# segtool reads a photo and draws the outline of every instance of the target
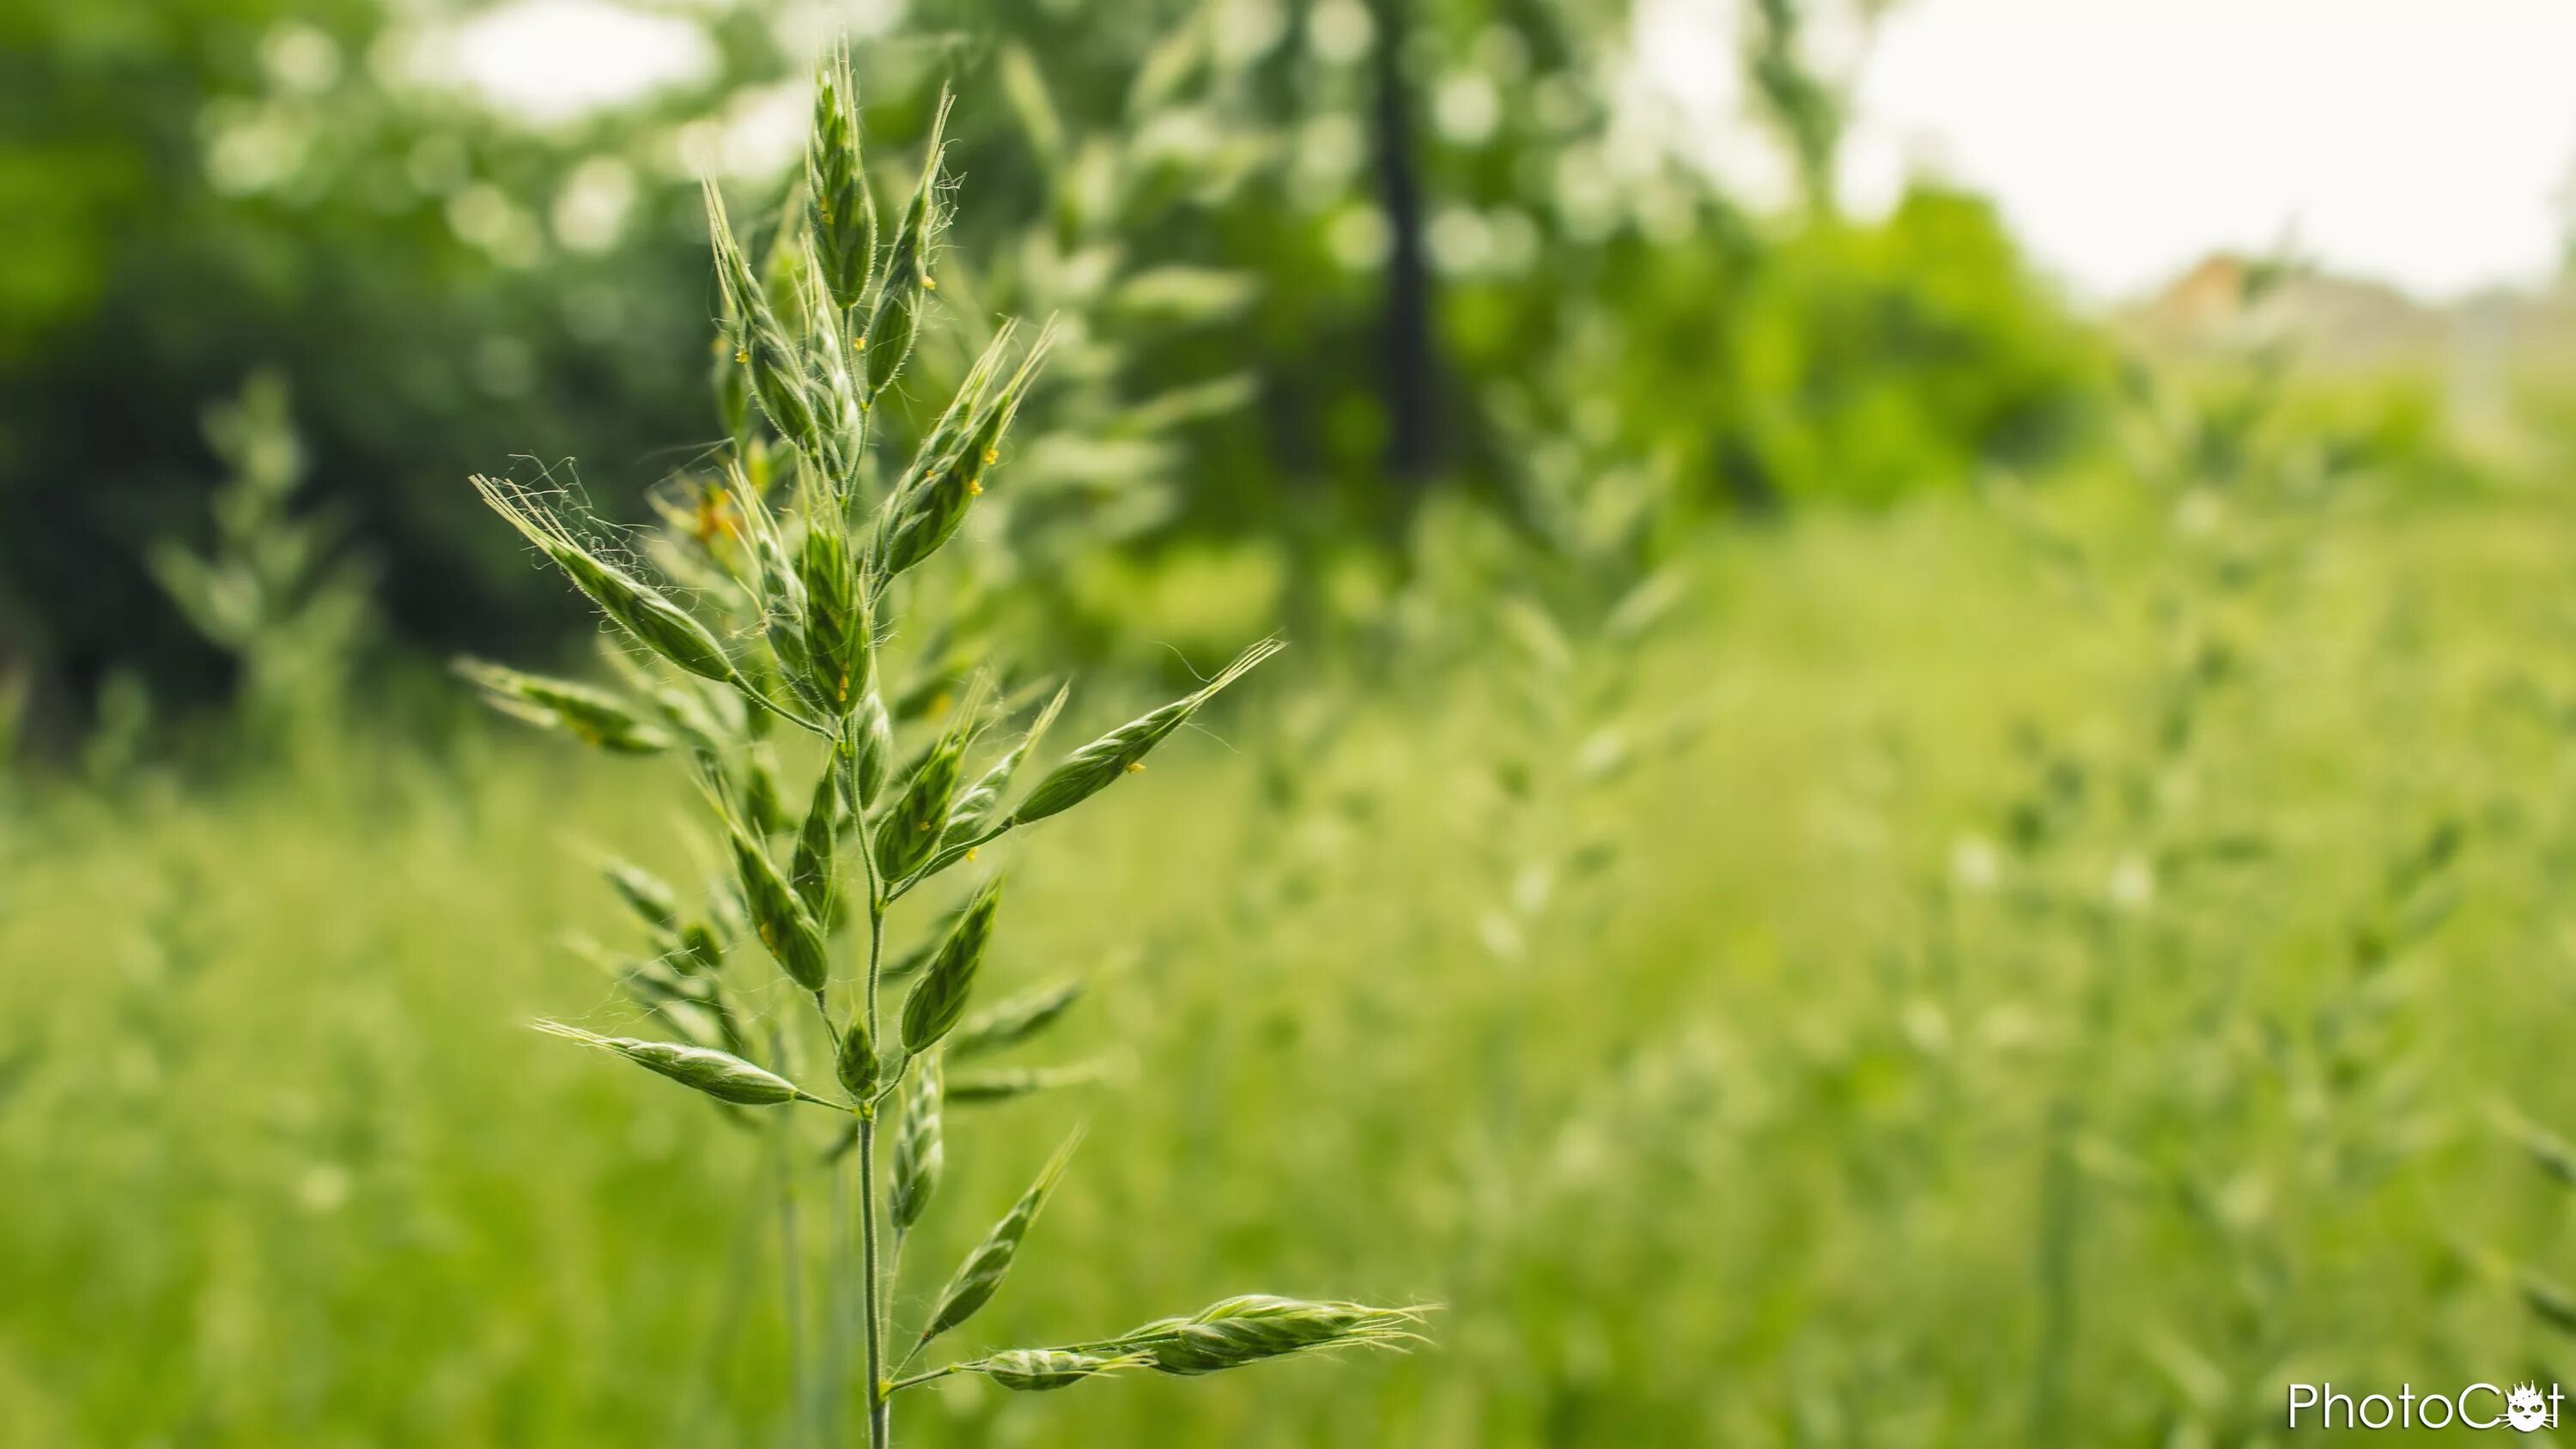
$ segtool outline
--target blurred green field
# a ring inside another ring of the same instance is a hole
[[[2566,1347],[2523,1299],[2576,1272],[2567,1193],[2531,1165],[2525,1122],[2576,1129],[2576,1088],[2556,1069],[2576,950],[2560,887],[2576,851],[2574,512],[2557,496],[2339,497],[2293,513],[2099,483],[2027,501],[1926,497],[1875,520],[1813,513],[1701,549],[1685,619],[1644,657],[1636,717],[1691,706],[1705,728],[1589,793],[1500,794],[1493,762],[1527,750],[1544,778],[1572,763],[1513,725],[1504,670],[1424,668],[1357,695],[1322,651],[1298,651],[1106,800],[1011,848],[1015,921],[993,970],[1004,986],[1095,970],[1098,988],[1033,1061],[1106,1052],[1121,1068],[1106,1085],[951,1115],[945,1208],[907,1254],[899,1302],[912,1312],[1074,1120],[1092,1135],[1009,1285],[956,1347],[1064,1341],[1250,1290],[1444,1304],[1419,1352],[1015,1396],[960,1380],[905,1398],[907,1444],[2248,1444],[2275,1432],[2283,1382],[2545,1378]],[[360,738],[283,776],[30,787],[0,821],[0,1436],[20,1445],[793,1443],[769,1136],[724,1128],[690,1094],[525,1031],[539,1013],[611,1030],[632,1013],[553,933],[624,929],[581,849],[599,843],[694,879],[670,776],[495,731],[440,758]],[[1533,874],[1523,852],[1583,835],[1617,847],[1590,876]],[[809,1172],[796,1211],[818,1271],[836,1204]]]

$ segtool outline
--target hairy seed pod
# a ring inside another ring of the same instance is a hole
[[[1001,798],[1029,754],[1055,720],[1069,696],[1069,685],[1058,689],[1019,742],[959,796],[952,807],[942,837],[942,849],[957,847],[974,838],[991,820],[999,808]]]
[[[602,863],[602,872],[614,892],[649,926],[661,934],[678,930],[680,908],[676,891],[659,877],[623,859],[611,858]]]
[[[880,1065],[864,1012],[856,1013],[838,1045],[836,1056],[836,1074],[841,1084],[854,1100],[864,1101],[877,1085]]]
[[[471,659],[458,659],[454,666],[458,673],[481,688],[488,703],[500,711],[537,726],[560,731],[581,742],[617,754],[650,754],[668,750],[674,743],[672,736],[644,721],[626,702],[604,691],[583,684],[537,676]]]
[[[878,218],[862,156],[857,90],[845,42],[834,47],[818,70],[806,161],[807,222],[819,282],[833,306],[844,314],[859,306],[867,292],[878,243]]]
[[[679,960],[686,962],[694,969],[712,972],[720,969],[724,961],[725,943],[712,924],[704,920],[691,920],[678,927],[678,938],[681,949]]]
[[[739,448],[746,442],[750,427],[752,403],[749,380],[744,367],[736,361],[737,345],[734,339],[739,330],[739,322],[728,316],[721,321],[712,345],[713,364],[711,378],[719,415],[728,435]]]
[[[973,710],[959,709],[957,723],[939,737],[909,773],[899,793],[877,825],[874,838],[877,867],[889,883],[901,880],[930,858],[941,841],[959,783]]]
[[[1006,326],[985,351],[898,485],[881,534],[880,567],[888,574],[898,574],[924,561],[955,534],[975,497],[981,494],[986,470],[997,457],[999,441],[1052,344],[1053,327],[1041,333],[1008,381],[995,386],[1000,356],[1013,334]]]
[[[1151,1357],[1141,1354],[1108,1355],[1058,1349],[1017,1349],[998,1352],[961,1366],[964,1371],[979,1373],[1006,1389],[1021,1392],[1040,1392],[1063,1388],[1085,1379],[1151,1365]]]
[[[883,791],[895,746],[891,720],[879,691],[871,689],[864,696],[854,723],[855,734],[851,770],[855,809],[871,807]]]
[[[538,1030],[606,1050],[724,1102],[742,1106],[774,1105],[796,1100],[818,1101],[788,1080],[730,1054],[705,1048],[628,1038],[603,1036],[554,1022],[538,1022]]]
[[[729,318],[735,322],[736,359],[748,369],[752,394],[779,435],[811,457],[822,458],[824,447],[803,362],[779,317],[769,291],[759,284],[731,228],[717,187],[710,180],[702,188],[719,281]]]
[[[802,904],[761,845],[737,822],[728,821],[728,834],[751,927],[788,976],[806,991],[822,990],[829,973],[827,946],[818,924]]]
[[[1266,1295],[1247,1295],[1222,1301],[1190,1317],[1166,1319],[1142,1326],[1099,1348],[1145,1354],[1159,1373],[1188,1376],[1217,1372],[1284,1355],[1354,1346],[1393,1347],[1413,1339],[1422,1310],[1380,1308],[1345,1302],[1313,1302]]]
[[[952,98],[943,94],[933,121],[921,179],[897,227],[863,337],[865,364],[865,398],[871,403],[898,375],[918,332],[919,315],[927,294],[935,287],[929,272],[933,246],[942,224],[939,189],[945,149],[944,131]]]
[[[1029,1040],[1059,1020],[1085,994],[1085,982],[1075,979],[1023,992],[967,1018],[948,1041],[947,1054],[957,1059],[999,1051]]]
[[[1107,1072],[1098,1063],[1054,1068],[1005,1068],[958,1072],[949,1076],[944,1087],[950,1104],[961,1106],[988,1106],[1058,1089],[1093,1084],[1103,1079]]]
[[[789,878],[796,895],[827,933],[835,927],[841,906],[836,869],[837,837],[843,818],[837,772],[828,764],[817,782],[795,846]]]
[[[788,817],[778,778],[778,762],[774,751],[765,741],[752,746],[746,751],[742,784],[743,812],[746,823],[757,838],[764,838],[787,828]]]
[[[856,560],[833,512],[822,511],[810,516],[796,567],[805,603],[804,634],[809,653],[805,676],[809,692],[833,718],[852,713],[871,686],[874,625],[866,591],[861,582]]]
[[[940,1059],[935,1055],[918,1060],[913,1082],[895,1131],[888,1205],[893,1228],[898,1234],[909,1230],[921,1220],[941,1178],[944,1165],[942,1110],[944,1093]]]
[[[949,1282],[920,1332],[914,1351],[972,1317],[995,1295],[1013,1265],[1018,1250],[1065,1170],[1083,1135],[1079,1129],[1058,1148],[1029,1188],[964,1261]]]
[[[917,1056],[939,1042],[963,1019],[992,930],[1000,892],[999,876],[987,881],[966,903],[918,981],[907,995],[902,1014],[902,1039],[906,1052]]]
[[[570,534],[560,519],[523,489],[478,474],[472,481],[482,498],[559,566],[608,617],[644,645],[687,672],[724,683],[735,683],[739,676],[721,645],[704,625],[660,593],[594,556]]]
[[[1039,782],[1011,815],[1013,825],[1026,825],[1073,807],[1140,765],[1143,757],[1197,712],[1215,694],[1285,646],[1275,638],[1253,646],[1201,690],[1143,715],[1081,747]]]

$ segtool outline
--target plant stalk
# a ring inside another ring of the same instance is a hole
[[[857,1146],[861,1234],[863,1317],[869,1449],[888,1449],[892,1442],[890,1405],[884,1367],[884,1328],[878,1242],[878,1195],[874,1161],[877,1111],[873,1100],[859,1106]],[[865,866],[869,908],[869,943],[862,1006],[872,1040],[881,1040],[878,1034],[878,995],[887,902],[874,860],[872,833],[862,816],[858,832],[858,851]]]

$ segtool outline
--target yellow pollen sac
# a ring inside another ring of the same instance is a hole
[[[852,339],[852,346],[854,350],[864,349],[867,344],[867,339],[863,336],[857,336]]]
[[[967,863],[973,863],[977,858],[979,854],[979,847],[970,847],[966,852],[963,858]]]
[[[735,353],[734,359],[737,364],[747,364],[749,360],[749,352],[747,348],[738,348]]]
[[[970,496],[980,496],[983,490],[979,482],[970,480],[967,486]]]
[[[1132,774],[1143,772],[1146,767],[1142,761],[1128,762],[1124,767],[1125,773]]]
[[[998,459],[998,449],[988,447],[982,454],[984,464],[990,466],[996,463]]]
[[[927,276],[923,276],[921,284],[925,290],[936,290],[937,285],[935,279]]]

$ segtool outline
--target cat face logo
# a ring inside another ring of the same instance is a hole
[[[2528,1433],[2543,1427],[2550,1417],[2546,1403],[2534,1385],[2522,1384],[2511,1390],[2506,1402],[2506,1421],[2516,1430]]]

